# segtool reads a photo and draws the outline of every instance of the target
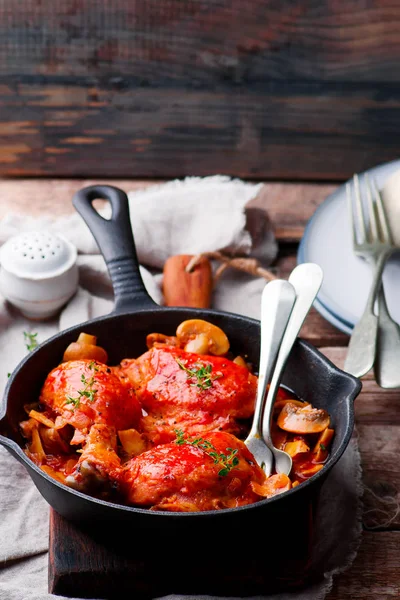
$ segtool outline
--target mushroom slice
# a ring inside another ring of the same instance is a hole
[[[210,345],[210,340],[208,335],[204,333],[200,333],[193,338],[188,341],[184,347],[186,352],[190,352],[205,355],[210,353],[209,347]]]
[[[300,408],[308,407],[312,407],[309,403],[291,398],[287,398],[285,399],[277,399],[274,404],[273,410],[274,412],[274,416],[278,415],[284,406],[288,403],[294,404]]]
[[[239,355],[235,357],[232,362],[247,369],[250,372],[252,372],[252,365],[250,362],[246,362],[243,356]]]
[[[300,464],[296,470],[295,468],[295,475],[299,476],[302,478],[310,478],[322,469],[324,465],[322,464],[316,464],[310,465],[306,468],[305,466]]]
[[[82,332],[76,341],[71,343],[66,349],[63,356],[63,362],[78,360],[89,359],[106,364],[108,359],[108,355],[104,348],[97,345],[97,337],[86,333]]]
[[[282,473],[278,474],[275,474],[267,478],[263,484],[260,484],[254,481],[250,484],[253,491],[256,494],[263,497],[270,497],[282,493],[291,489],[292,485],[291,481],[287,475]]]
[[[146,340],[147,349],[151,349],[153,346],[157,345],[176,346],[180,344],[175,336],[168,336],[164,334],[158,333],[152,333],[147,335]]]
[[[320,463],[324,462],[327,458],[329,453],[328,449],[334,434],[334,430],[327,428],[320,435],[314,448],[313,453],[313,462]]]
[[[300,454],[309,452],[310,448],[307,444],[303,437],[298,439],[292,440],[285,443],[284,450],[293,458]]]
[[[181,346],[186,351],[196,351],[197,353],[208,354],[219,356],[225,355],[228,351],[230,346],[229,341],[225,333],[218,327],[207,321],[196,319],[192,319],[181,322],[176,331],[176,335]]]
[[[277,423],[280,428],[291,433],[306,434],[319,433],[326,429],[330,423],[330,419],[329,415],[325,410],[314,408],[309,405],[301,407],[293,403],[288,402],[283,407],[277,419]]]

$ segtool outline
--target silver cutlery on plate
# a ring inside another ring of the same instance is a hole
[[[366,203],[362,199],[359,175],[354,175],[352,184],[345,184],[353,235],[353,252],[368,262],[374,271],[373,279],[363,314],[354,327],[350,340],[344,368],[348,372],[358,377],[363,377],[373,366],[376,380],[381,387],[400,387],[400,327],[391,317],[388,311],[382,283],[382,274],[387,259],[396,248],[393,241],[381,196],[375,182],[365,173],[364,180]],[[378,314],[375,314],[375,305],[378,298]]]

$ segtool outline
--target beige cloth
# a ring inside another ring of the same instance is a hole
[[[139,258],[143,263],[160,266],[167,255],[229,248],[235,252],[251,254],[256,250],[251,232],[246,230],[245,205],[259,191],[257,186],[223,177],[197,179],[156,186],[153,197],[151,190],[130,194],[131,212]],[[26,471],[4,448],[0,447],[0,600],[50,600],[55,597],[47,593],[48,506],[37,490]],[[56,318],[48,322],[32,323],[23,318],[16,309],[0,299],[0,387],[5,385],[8,371],[12,371],[26,353],[23,331],[35,331],[39,342],[70,326],[110,312],[113,304],[112,288],[103,259],[86,228],[77,216],[60,219],[30,219],[24,216],[8,215],[0,224],[0,243],[22,230],[45,229],[61,232],[79,247],[80,286],[77,293]],[[357,442],[353,439],[343,457],[331,472],[323,488],[316,525],[316,540],[313,559],[321,574],[320,580],[304,592],[270,596],[269,600],[323,600],[331,587],[333,575],[346,569],[351,563],[357,551],[361,532],[360,518],[361,504],[361,470]],[[219,283],[213,297],[213,307],[259,318],[260,295],[266,281],[229,271]],[[225,213],[221,210],[219,229],[210,230],[209,245],[199,245],[199,236],[204,243],[204,228],[208,226],[203,216],[213,210],[222,201]],[[268,229],[260,244],[266,251],[263,256],[267,265],[274,257],[277,243]],[[143,268],[146,287],[156,301],[162,304],[162,295],[156,278]],[[176,212],[183,201],[182,190],[192,191],[186,198],[185,220],[178,219]],[[188,229],[184,244],[178,235],[183,221]],[[141,219],[136,218],[141,200]],[[155,205],[163,207],[161,213],[154,210]],[[202,211],[195,210],[199,204],[206,208]],[[139,220],[143,230],[138,231]]]

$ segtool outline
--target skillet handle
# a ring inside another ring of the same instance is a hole
[[[103,185],[87,186],[75,193],[72,201],[75,208],[87,225],[93,235],[106,262],[114,290],[115,302],[114,312],[125,312],[131,309],[158,307],[149,295],[145,287],[141,276],[131,227],[128,198],[125,192],[113,186]],[[104,219],[96,210],[92,204],[95,199],[104,199],[110,202],[112,209],[112,215],[110,220]]]

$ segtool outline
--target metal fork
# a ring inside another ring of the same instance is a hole
[[[399,385],[400,335],[399,327],[389,315],[382,285],[382,274],[386,260],[395,249],[381,197],[375,182],[366,174],[364,178],[367,196],[368,220],[361,197],[359,175],[353,175],[353,186],[346,184],[346,190],[349,207],[353,233],[353,249],[355,254],[366,260],[374,269],[374,275],[366,305],[362,316],[354,328],[351,336],[345,363],[345,370],[358,377],[362,377],[374,366],[377,383],[383,387],[393,387],[393,375]],[[378,295],[378,316],[374,313],[375,302]],[[353,195],[351,187],[355,190]]]

